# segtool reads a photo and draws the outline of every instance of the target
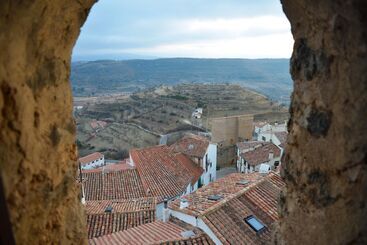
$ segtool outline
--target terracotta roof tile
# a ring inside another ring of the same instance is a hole
[[[129,199],[113,200],[90,201],[86,201],[85,209],[87,214],[101,214],[105,213],[105,209],[110,206],[111,208],[112,206],[112,213],[131,212],[144,211],[151,210],[155,210],[156,206],[156,199],[152,197],[148,197],[146,198]]]
[[[214,209],[202,216],[203,221],[204,221],[221,241],[224,244],[260,244],[269,243],[272,225],[278,218],[277,206],[280,190],[284,183],[276,173],[272,172],[262,180],[256,183],[247,189],[238,192],[236,196],[227,200],[219,205]],[[245,218],[253,216],[267,227],[262,231],[257,233],[245,222]]]
[[[198,229],[194,231],[194,236],[187,238],[183,236],[182,232],[188,230],[175,222],[170,221],[166,223],[159,221],[154,222],[120,232],[112,233],[112,234],[89,240],[89,244],[99,245],[108,244],[129,244],[133,245],[152,244],[163,244],[161,245],[170,244],[184,244],[210,245],[214,245],[213,241],[204,233]]]
[[[134,169],[134,167],[124,161],[121,161],[121,162],[113,164],[108,164],[104,166],[92,169],[83,169],[82,172],[85,173],[102,172],[108,172],[125,170],[130,169]]]
[[[96,152],[91,154],[90,154],[86,156],[79,158],[79,162],[83,165],[92,161],[97,160],[103,157],[104,155],[98,152]]]
[[[139,226],[145,224],[153,222],[155,219],[155,210],[150,210],[148,211],[131,212],[121,213],[115,213],[93,214],[87,214],[87,220],[88,238],[90,238],[102,236],[116,232]]]
[[[186,245],[214,245],[215,243],[211,240],[207,234],[202,233],[193,237],[187,238],[183,238],[175,240],[169,240],[162,242],[156,244],[163,245],[171,245],[175,244]]]
[[[279,146],[283,148],[285,147],[283,146],[285,146],[288,134],[288,132],[284,131],[280,132],[276,132],[274,133],[276,137],[277,137],[280,142],[280,145]]]
[[[110,172],[106,173],[101,172],[83,173],[84,184],[85,190],[85,196],[86,200],[103,200],[124,199],[145,197],[147,196],[140,178],[138,173],[136,169],[129,169],[127,170]]]
[[[176,152],[180,152],[185,154],[191,157],[196,157],[203,158],[206,152],[209,145],[209,140],[205,137],[192,134],[185,136],[181,139],[170,146],[171,149]]]
[[[262,177],[259,173],[256,172],[248,174],[240,173],[235,173],[228,175],[213,182],[199,189],[194,192],[183,197],[189,202],[189,207],[180,210],[180,199],[177,199],[169,204],[169,208],[185,213],[192,215],[202,215],[224,199],[232,197],[237,193],[245,188],[249,187],[252,184],[262,179]],[[208,197],[214,195],[219,195],[223,198],[217,201],[213,200],[209,200]],[[249,183],[244,184],[246,180]]]
[[[270,142],[261,142],[261,146],[256,146],[251,150],[246,151],[240,154],[249,164],[250,165],[255,166],[262,163],[269,161],[269,153],[273,153],[275,158],[276,157],[280,157],[280,149],[274,144]]]
[[[257,147],[259,147],[263,145],[261,144],[265,142],[259,141],[247,141],[245,142],[238,142],[236,145],[240,152],[241,153],[248,151]]]
[[[88,238],[97,237],[134,227],[155,221],[155,215],[156,202],[155,198],[140,198],[142,199],[119,200],[91,201],[87,201],[85,207],[87,218],[87,222]],[[106,208],[111,208],[110,212],[106,212]]]
[[[190,183],[195,183],[198,179],[203,171],[203,169],[197,166],[187,157],[181,154],[174,154],[166,145],[162,145],[141,149],[134,149],[130,151],[130,154],[141,178],[142,183],[147,194],[157,197],[161,200],[166,197],[171,198],[182,194]]]
[[[162,241],[179,239],[182,238],[181,234],[184,230],[180,227],[171,222],[166,222],[156,221],[151,223],[143,225],[130,229],[120,232],[113,233],[113,234],[89,240],[90,244],[100,245],[105,244],[124,244],[128,245],[149,244],[158,244]]]

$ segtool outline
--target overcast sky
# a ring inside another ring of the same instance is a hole
[[[282,11],[279,0],[130,0],[99,0],[92,9],[74,49],[73,58],[78,60],[82,59],[89,60],[103,58],[103,59],[163,57],[194,57],[217,58],[290,58],[293,40],[290,30],[290,25]]]

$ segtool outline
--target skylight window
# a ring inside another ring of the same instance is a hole
[[[241,180],[239,181],[235,184],[242,185],[246,185],[250,182],[247,180]]]
[[[113,209],[112,206],[108,206],[107,208],[106,206],[105,212],[107,213],[111,213]]]
[[[245,217],[245,222],[256,232],[260,232],[265,229],[265,225],[260,222],[257,218],[251,215],[252,216],[250,216],[246,218]]]
[[[208,200],[217,201],[223,198],[222,197],[221,195],[210,195],[209,197],[208,195]]]

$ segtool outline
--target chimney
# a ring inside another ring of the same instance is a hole
[[[164,200],[163,216],[163,222],[168,222],[169,220],[170,215],[168,207],[168,200],[166,197]]]
[[[269,160],[272,160],[274,158],[274,154],[273,151],[270,151],[269,154]]]
[[[180,209],[183,209],[189,206],[189,204],[187,200],[183,198],[181,199],[180,200]]]

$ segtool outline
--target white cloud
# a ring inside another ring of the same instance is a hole
[[[166,57],[184,56],[189,57],[199,57],[216,58],[220,57],[227,58],[231,57],[252,58],[285,58],[290,57],[293,45],[293,39],[290,32],[290,27],[289,23],[285,17],[269,16],[260,16],[262,17],[227,19],[192,19],[169,23],[174,33],[180,33],[181,40],[149,47],[125,49],[124,52],[143,54]],[[190,36],[201,37],[195,40],[190,39]]]
[[[89,51],[94,54],[99,53],[133,53],[141,55],[148,55],[162,57],[183,57],[230,58],[234,57],[241,58],[290,58],[293,45],[293,39],[290,30],[290,25],[285,16],[256,16],[245,18],[201,18],[165,21],[160,20],[150,21],[141,20],[135,23],[136,31],[133,36],[127,36],[117,33],[114,35],[104,36],[99,47]],[[148,38],[143,30],[150,31]],[[94,37],[93,40],[97,41],[98,37]]]
[[[275,16],[256,16],[258,17],[246,18],[237,18],[227,19],[223,18],[211,19],[191,19],[175,22],[173,27],[174,27],[185,32],[190,33],[213,33],[234,34],[238,34],[252,32],[272,33],[275,32],[286,32],[290,30],[290,25],[285,17]]]
[[[188,43],[175,43],[164,45],[159,45],[154,47],[131,49],[125,49],[120,52],[125,52],[165,57],[192,57],[215,58],[289,58],[291,55],[291,48],[293,44],[293,40],[287,36],[275,34],[275,35],[247,38],[228,39],[216,40],[203,40],[198,42]]]

